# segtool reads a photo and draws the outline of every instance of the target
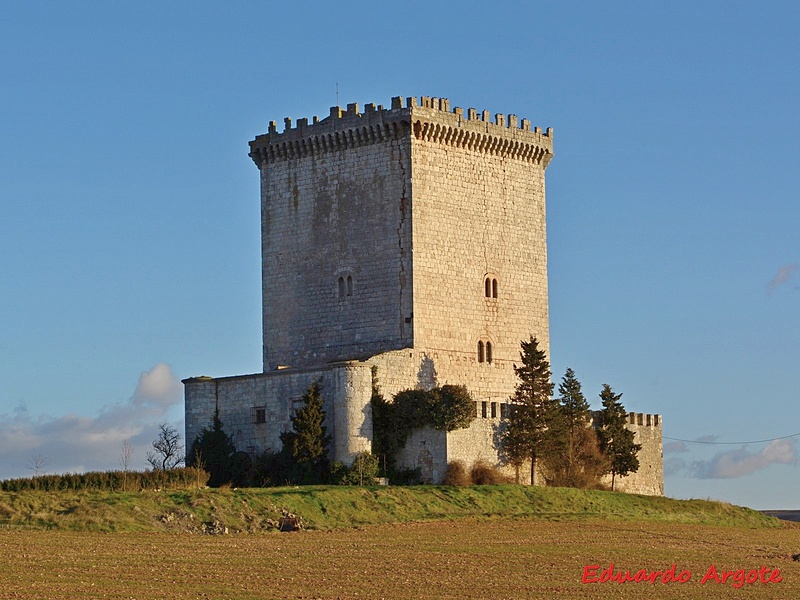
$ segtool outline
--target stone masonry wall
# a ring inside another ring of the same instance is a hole
[[[350,464],[357,453],[371,450],[372,429],[371,410],[369,402],[371,394],[371,373],[368,365],[346,363],[319,369],[290,369],[261,374],[219,378],[201,377],[184,380],[186,401],[186,436],[187,448],[203,429],[210,426],[217,404],[224,429],[231,437],[237,449],[256,456],[266,451],[278,452],[282,447],[280,434],[291,429],[291,417],[302,405],[301,398],[315,380],[320,383],[326,416],[325,425],[333,440],[330,458]]]
[[[622,492],[650,495],[663,495],[664,489],[662,430],[662,416],[657,414],[629,413],[627,427],[635,432],[635,443],[643,445],[637,456],[640,464],[637,472],[624,477],[616,478],[615,489]],[[609,475],[604,481],[611,485],[611,479]]]
[[[465,121],[460,115],[422,106],[412,111],[412,151],[414,271],[414,340],[416,349],[464,354],[476,365],[478,341],[492,342],[494,363],[519,360],[520,341],[535,334],[544,350],[549,352],[547,263],[544,174],[552,152],[552,135],[518,129],[514,116],[509,127],[503,115],[496,115],[494,121],[476,119]],[[524,141],[540,149],[541,154],[527,155],[513,152],[514,144]],[[487,276],[493,282],[487,298],[485,284]],[[485,142],[469,144],[473,134]]]
[[[403,110],[377,111],[370,104],[368,112],[360,113],[355,105],[350,105],[346,113],[335,107],[328,118],[310,125],[302,118],[295,129],[287,119],[287,129],[279,135],[271,123],[270,132],[251,143],[253,157],[261,170],[264,371],[280,366],[306,367],[371,355],[411,345],[411,289],[410,138],[407,121],[402,119]]]

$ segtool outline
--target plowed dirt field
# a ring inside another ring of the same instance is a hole
[[[792,557],[800,552],[800,528],[752,529],[644,522],[501,520],[467,520],[432,522],[330,531],[208,536],[184,534],[82,533],[0,529],[0,598],[74,599],[87,598],[165,599],[170,598],[498,598],[800,598],[800,563]],[[596,571],[589,569],[586,579],[597,579],[612,562],[615,572],[631,570],[631,575],[667,571],[675,564],[676,578],[682,570],[690,574],[687,582],[638,582],[582,583],[586,566],[599,565]],[[741,588],[734,573],[722,584],[722,572],[743,570]],[[718,575],[701,584],[713,564]]]

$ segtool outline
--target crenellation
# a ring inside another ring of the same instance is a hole
[[[350,103],[344,111],[339,106],[331,107],[329,118],[321,120],[316,116],[310,125],[307,118],[299,119],[294,128],[290,117],[284,118],[284,130],[280,134],[272,121],[267,133],[250,142],[252,159],[259,165],[312,153],[332,151],[348,148],[353,144],[383,143],[403,134],[406,128],[412,128],[438,143],[449,145],[467,144],[470,149],[504,155],[513,158],[547,164],[552,157],[551,128],[544,135],[539,127],[531,132],[529,121],[524,120],[520,128],[516,115],[505,116],[499,112],[492,123],[487,110],[479,117],[476,110],[471,108],[464,120],[463,109],[456,108],[451,112],[449,99],[422,96],[418,105],[415,97],[408,97],[407,107],[403,110],[401,97],[393,97],[391,111],[369,102],[361,113],[357,103]],[[324,135],[333,136],[326,139],[318,139]]]
[[[661,421],[661,415],[657,414],[639,413],[629,412],[627,415],[627,424],[633,426],[660,427]]]

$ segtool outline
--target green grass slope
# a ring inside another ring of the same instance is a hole
[[[532,518],[551,520],[601,519],[708,524],[738,527],[782,527],[782,522],[750,509],[707,500],[678,500],[600,491],[511,485],[461,487],[436,486],[386,487],[313,486],[249,489],[217,489],[127,492],[86,491],[29,491],[0,493],[0,529],[24,527],[82,531],[169,531],[198,533],[275,532],[281,516],[297,516],[304,528],[332,529],[388,523],[480,517]]]

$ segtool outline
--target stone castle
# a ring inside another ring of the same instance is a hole
[[[372,429],[370,398],[375,378],[386,398],[406,388],[430,388],[439,383],[465,384],[475,399],[477,417],[469,428],[446,433],[425,427],[414,430],[398,460],[399,466],[420,467],[425,481],[440,482],[448,462],[459,459],[468,466],[479,459],[498,465],[494,436],[517,382],[513,366],[519,359],[520,341],[535,336],[549,356],[548,297],[545,209],[545,171],[553,155],[553,134],[514,116],[454,108],[444,98],[393,98],[389,108],[372,104],[332,108],[324,119],[286,119],[282,133],[272,121],[267,132],[250,142],[250,156],[261,172],[263,373],[229,377],[185,379],[186,438],[190,443],[211,421],[216,406],[238,449],[253,454],[281,449],[280,433],[291,428],[290,415],[314,380],[322,384],[328,432],[333,436],[331,458],[350,464],[357,453],[371,449]],[[629,422],[642,446],[640,472],[620,480],[619,489],[645,494],[663,494],[660,415],[629,414]]]

